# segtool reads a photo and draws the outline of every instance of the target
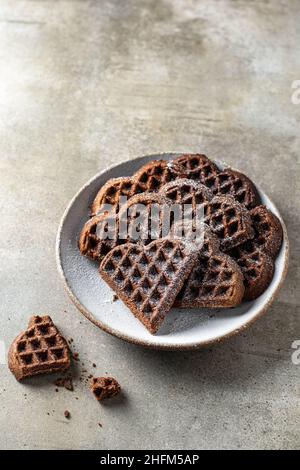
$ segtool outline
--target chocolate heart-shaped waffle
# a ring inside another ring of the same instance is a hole
[[[9,368],[19,382],[25,378],[40,374],[45,374],[67,370],[70,366],[70,354],[68,345],[66,341],[61,335],[49,316],[35,316],[30,319],[27,330],[19,335],[13,342],[9,350],[8,357]]]
[[[152,334],[156,333],[168,312],[171,308],[176,297],[190,273],[197,259],[198,254],[193,245],[180,240],[158,239],[145,246],[138,244],[126,243],[115,248],[104,258],[99,269],[101,276]]]
[[[198,254],[198,259],[190,275],[175,301],[174,306],[182,308],[218,307],[220,308],[233,307],[241,303],[244,293],[243,275],[240,269],[233,259],[219,250],[219,243],[216,237],[207,228],[205,231],[203,247]]]
[[[100,189],[93,202],[91,211],[92,215],[100,214],[103,209],[105,204],[110,204],[117,213],[119,209],[118,205],[121,197],[122,196],[129,198],[136,194],[147,192],[156,192],[166,183],[184,175],[182,167],[177,163],[160,160],[156,161],[154,160],[144,165],[131,177],[123,177],[111,179]]]
[[[194,154],[196,155],[187,154],[179,157],[174,160],[175,163],[178,163],[184,168],[188,178],[197,180],[208,187],[214,194],[223,195],[231,195],[240,203],[244,204],[248,208],[254,207],[260,203],[260,199],[256,188],[252,181],[246,176],[238,171],[227,168],[222,171],[210,160],[204,155]]]

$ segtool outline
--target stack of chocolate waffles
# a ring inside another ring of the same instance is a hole
[[[173,161],[153,161],[143,166],[131,177],[122,177],[109,180],[99,191],[92,205],[90,218],[84,226],[80,236],[79,246],[82,254],[100,263],[99,273],[102,277],[151,333],[156,333],[169,310],[174,306],[181,308],[221,308],[235,307],[245,300],[253,300],[262,294],[271,282],[274,272],[274,262],[282,244],[282,228],[279,219],[262,204],[253,182],[243,174],[231,169],[221,170],[203,154],[181,155]],[[140,237],[131,236],[130,226],[134,226],[140,214],[139,207],[143,206],[150,217],[155,206],[166,208],[175,204],[190,208],[193,213],[200,205],[204,214],[204,241],[200,244],[187,237],[179,238],[163,233],[160,213],[154,237],[147,221],[139,226]],[[120,237],[120,227],[124,210],[127,215],[127,227],[126,236]],[[125,206],[119,205],[121,195],[129,200]],[[108,230],[113,231],[107,239]]]

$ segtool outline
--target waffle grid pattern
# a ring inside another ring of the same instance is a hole
[[[171,164],[163,160],[161,161],[154,161],[147,164],[142,167],[131,177],[122,177],[109,180],[99,191],[92,205],[92,215],[100,214],[105,203],[114,206],[116,212],[119,212],[119,203],[121,195],[129,198],[137,194],[145,192],[157,192],[164,185],[180,176],[183,176],[181,167],[176,164]]]
[[[92,259],[96,260],[100,260],[117,244],[116,235],[112,238],[104,238],[98,235],[103,231],[104,232],[108,223],[108,217],[110,217],[110,214],[102,214],[99,216],[95,216],[90,219],[85,225],[82,230],[80,237],[79,243],[79,247],[82,254]]]
[[[212,199],[213,195],[210,190],[203,185],[192,180],[181,179],[177,181],[169,183],[163,187],[161,191],[165,196],[171,200],[173,204],[186,204],[191,205],[194,212],[197,205],[204,205]]]
[[[242,285],[242,281],[237,274],[237,266],[231,261],[229,257],[217,251],[215,247],[206,235],[203,247],[199,256],[198,262],[192,271],[189,279],[177,298],[176,305],[181,307],[188,306],[203,306],[207,307],[226,306],[234,305],[236,301],[236,294]]]
[[[245,299],[251,300],[258,297],[266,288],[268,286],[272,279],[274,271],[274,263],[270,257],[259,248],[255,241],[250,240],[238,247],[237,247],[229,252],[230,256],[235,260],[240,267],[244,276],[245,294]]]
[[[186,169],[187,177],[198,180],[210,189],[214,194],[221,195],[232,195],[239,203],[243,204],[248,208],[256,206],[259,202],[259,197],[255,187],[251,181],[244,175],[231,169],[227,169],[220,171],[215,164],[208,159],[205,155],[183,155],[174,161],[179,163]]]
[[[218,167],[203,154],[196,154],[192,155],[184,155],[174,160],[179,163],[184,169],[188,178],[199,180],[202,183],[209,183],[210,179],[214,177],[218,172]]]
[[[244,207],[237,204],[233,198],[226,196],[225,197],[219,196],[215,196],[205,207],[205,221],[213,232],[220,240],[221,248],[227,250],[244,242],[249,239],[253,238],[254,234],[251,219]]]
[[[181,263],[185,255],[182,252],[178,244],[170,241],[162,243],[158,248],[154,247],[149,251],[149,257],[146,250],[140,251],[139,247],[131,244],[121,247],[117,252],[115,249],[114,256],[102,267],[106,272],[111,275],[114,281],[137,306],[144,315],[151,316],[159,307],[163,298],[166,294],[166,289],[172,282],[178,270],[178,261]]]
[[[113,206],[118,213],[119,207],[120,196],[129,198],[135,194],[141,193],[145,191],[144,186],[140,185],[134,178],[126,177],[122,177],[114,179],[108,181],[104,187],[100,189],[93,203],[92,208],[92,215],[100,214],[104,204],[109,204]]]
[[[181,169],[177,164],[172,165],[165,161],[155,161],[145,165],[139,170],[135,173],[133,177],[137,184],[141,187],[143,192],[155,192],[159,191],[162,186],[171,181],[177,178],[178,176],[182,176]]]
[[[255,231],[255,242],[259,248],[268,253],[271,257],[275,258],[279,252],[282,242],[283,234],[282,227],[279,220],[272,212],[268,210],[265,206],[261,205],[251,210],[250,213]]]
[[[63,366],[69,362],[69,351],[53,322],[47,317],[34,317],[34,323],[21,337],[18,341],[16,349],[17,355],[17,359],[22,366],[30,373],[31,368],[36,368],[39,366],[47,366],[51,367],[54,365],[59,366],[59,365]]]

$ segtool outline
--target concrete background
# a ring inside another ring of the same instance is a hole
[[[300,448],[299,385],[300,366],[292,363],[292,342],[300,338],[299,305],[299,180],[300,106],[292,103],[292,82],[300,79],[300,1],[221,1],[164,0],[158,1],[0,0],[0,198],[1,216],[0,233],[1,339],[7,345],[23,329],[32,313],[49,313],[67,337],[74,337],[74,347],[85,364],[76,366],[80,376],[83,369],[114,375],[124,387],[125,397],[112,405],[100,406],[89,393],[84,382],[76,381],[74,393],[61,389],[57,394],[49,376],[23,386],[17,383],[4,364],[0,366],[0,448],[120,448],[258,448]],[[278,206],[287,224],[291,243],[291,258],[289,275],[277,301],[265,316],[245,333],[211,349],[190,353],[155,352],[127,344],[100,331],[81,315],[67,298],[56,270],[54,247],[58,223],[68,201],[86,180],[108,165],[148,153],[162,151],[201,151],[225,160],[249,174],[271,197]],[[65,409],[70,410],[72,417],[69,421],[62,416]]]

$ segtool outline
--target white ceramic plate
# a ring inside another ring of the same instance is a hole
[[[181,350],[197,348],[212,343],[217,342],[242,330],[264,313],[273,301],[286,274],[288,262],[288,239],[285,226],[277,209],[269,198],[258,188],[263,203],[275,213],[281,220],[283,226],[284,238],[281,250],[276,260],[275,274],[269,288],[257,299],[250,302],[245,302],[239,307],[228,309],[172,309],[158,334],[152,336],[120,300],[113,301],[113,292],[99,276],[97,263],[91,261],[80,254],[78,247],[78,240],[81,229],[88,218],[89,207],[99,189],[108,179],[123,176],[130,176],[144,164],[154,159],[161,159],[170,160],[178,154],[167,153],[147,156],[128,161],[112,167],[98,174],[87,183],[73,198],[65,212],[58,231],[56,248],[58,268],[68,293],[78,309],[94,323],[107,332],[118,337],[130,342],[153,348]]]

